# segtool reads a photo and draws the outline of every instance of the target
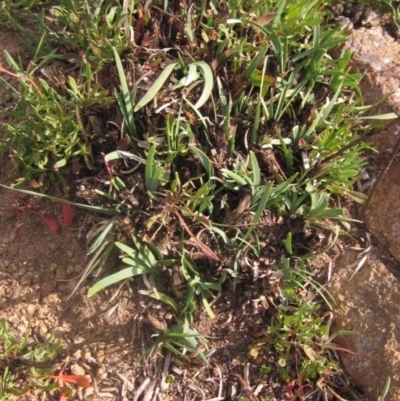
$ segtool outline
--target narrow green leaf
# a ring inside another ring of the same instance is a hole
[[[142,268],[128,267],[114,274],[112,274],[102,279],[92,286],[88,291],[87,297],[90,297],[107,287],[116,283],[135,276],[145,273]]]
[[[385,382],[381,395],[378,397],[378,401],[384,401],[389,392],[391,382],[391,378],[389,376]]]
[[[292,247],[292,234],[293,233],[289,232],[285,240],[283,240],[283,243],[289,255],[292,255],[293,252]]]
[[[51,196],[44,194],[38,193],[33,191],[14,188],[1,184],[0,183],[0,187],[2,187],[10,190],[29,195],[34,196],[41,198],[49,199],[49,200],[74,206],[78,207],[82,209],[107,215],[114,215],[115,213],[114,209],[109,209],[101,207],[82,204],[75,202],[69,201],[65,199]]]
[[[223,175],[229,179],[233,180],[240,185],[243,186],[247,184],[247,181],[243,178],[234,172],[230,170],[226,169],[221,169],[221,171],[223,174]]]
[[[364,120],[386,120],[399,118],[399,116],[397,114],[393,113],[388,113],[384,114],[369,116],[363,116],[359,117],[359,119]]]
[[[201,300],[206,311],[210,318],[210,319],[214,319],[216,317],[215,314],[211,308],[211,307],[203,291],[201,293]]]
[[[177,314],[178,314],[179,310],[177,303],[170,297],[162,293],[157,291],[158,292],[153,292],[149,295],[154,299],[159,300],[163,302],[172,308],[174,313]]]
[[[260,50],[258,54],[254,57],[249,66],[246,70],[244,74],[245,79],[249,79],[253,74],[253,73],[257,67],[263,59],[264,58],[267,51],[267,49],[266,45],[263,45]]]
[[[114,245],[113,243],[104,242],[90,259],[85,269],[78,282],[72,291],[65,300],[69,300],[76,292],[85,279],[96,269],[100,270],[104,265],[108,259],[110,254],[113,249]]]
[[[104,158],[106,162],[116,160],[123,159],[125,158],[134,160],[138,162],[139,163],[146,164],[146,160],[141,157],[129,152],[125,151],[117,151],[119,150],[108,153]]]
[[[210,67],[206,62],[202,61],[198,61],[196,64],[201,70],[203,74],[204,78],[204,88],[202,94],[197,102],[194,106],[197,109],[204,105],[210,96],[211,95],[214,84],[213,74],[211,69]]]
[[[125,111],[124,115],[129,133],[132,137],[134,134],[134,123],[133,106],[132,101],[127,82],[124,69],[119,55],[117,49],[113,46],[114,57],[115,59],[123,97],[123,102]]]
[[[155,145],[151,145],[150,149],[149,149],[146,161],[145,170],[145,181],[147,190],[151,191],[153,187],[153,176],[154,172],[153,168],[155,152],[156,152]]]
[[[176,62],[170,64],[166,66],[162,72],[153,84],[142,98],[136,105],[134,109],[135,112],[139,111],[142,108],[155,98],[158,93],[169,77],[175,68],[179,64]]]
[[[106,227],[96,239],[92,244],[90,248],[88,253],[89,255],[97,250],[100,245],[104,242],[106,238],[111,232],[114,227],[115,224],[117,219],[116,215],[114,218],[110,220],[109,224]]]
[[[255,186],[259,186],[261,181],[260,172],[260,168],[256,157],[253,151],[250,151],[250,159],[252,167],[253,179],[253,185]]]
[[[132,258],[135,259],[137,256],[137,251],[123,243],[117,241],[116,243],[115,241],[115,245],[126,254]]]
[[[189,145],[189,149],[199,158],[209,178],[213,176],[214,174],[214,170],[213,165],[211,161],[204,152],[195,146],[193,145]]]

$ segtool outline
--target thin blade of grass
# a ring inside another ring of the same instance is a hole
[[[153,100],[167,80],[175,68],[179,63],[175,62],[170,64],[166,66],[162,72],[139,102],[135,105],[134,112],[137,112],[151,101]]]
[[[195,146],[193,145],[188,145],[189,149],[199,158],[209,178],[213,176],[214,174],[214,169],[213,165],[211,161],[204,152]]]
[[[210,67],[206,62],[203,61],[199,61],[195,63],[199,67],[203,74],[204,78],[204,88],[202,93],[199,99],[194,106],[197,109],[204,105],[209,98],[212,92],[214,85],[213,73]]]
[[[10,187],[2,184],[0,184],[0,188],[1,187],[14,191],[28,195],[35,196],[40,198],[44,198],[49,200],[70,205],[75,206],[82,209],[107,215],[114,215],[116,210],[111,209],[107,209],[103,207],[81,204],[74,202],[61,198],[54,197],[49,195],[38,193],[33,191]]]
[[[115,59],[122,91],[123,97],[123,102],[125,110],[124,117],[126,120],[127,126],[129,133],[133,138],[134,134],[134,123],[133,106],[132,101],[127,82],[125,74],[120,57],[116,48],[113,48],[114,54]]]
[[[87,296],[91,297],[100,291],[107,287],[116,283],[132,277],[146,273],[150,273],[141,267],[135,267],[131,266],[120,271],[114,274],[112,274],[102,279],[92,286],[88,291]]]

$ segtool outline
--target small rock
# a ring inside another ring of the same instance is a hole
[[[27,325],[21,323],[17,326],[17,330],[21,335],[25,335],[27,330]]]
[[[51,251],[55,251],[58,247],[58,244],[54,242],[50,242],[48,245],[48,246]]]
[[[368,7],[364,10],[361,22],[362,25],[368,28],[373,27],[379,26],[381,21],[380,20],[380,16],[370,7]]]
[[[13,229],[15,230],[11,230],[9,234],[8,240],[10,241],[8,242],[13,242],[15,239],[17,234],[17,230]]]
[[[80,359],[82,355],[82,351],[80,350],[75,351],[73,354],[72,354],[75,359],[78,360]]]
[[[65,280],[67,276],[67,273],[65,269],[66,268],[60,267],[56,270],[56,279],[59,280]]]
[[[58,265],[54,263],[51,263],[49,267],[49,269],[52,273],[53,272],[57,269]]]
[[[334,4],[332,7],[332,13],[336,16],[340,16],[342,15],[344,11],[344,7],[343,4],[339,3],[338,4]]]
[[[75,266],[75,272],[77,273],[81,273],[83,269],[83,265],[79,264]]]
[[[32,305],[28,305],[26,309],[27,312],[29,316],[32,316],[34,314],[35,310],[35,306],[31,304]]]
[[[46,319],[48,316],[49,312],[47,308],[48,307],[40,307],[40,308],[37,313],[37,318],[40,319]]]
[[[20,279],[20,283],[25,286],[30,286],[32,283],[32,278],[33,274],[30,272],[28,272]]]
[[[75,375],[85,375],[85,371],[82,367],[77,364],[72,364],[70,367],[71,373]]]
[[[84,359],[87,361],[89,361],[93,359],[91,352],[88,350],[87,349],[84,353]]]
[[[97,371],[96,373],[96,377],[99,381],[103,380],[107,378],[108,374],[105,368],[101,366]]]
[[[104,350],[98,350],[96,353],[96,358],[99,363],[103,363],[105,358],[105,355]]]
[[[38,328],[38,334],[43,338],[45,338],[48,332],[48,328],[47,327],[43,322],[44,321],[39,321]]]
[[[88,398],[94,394],[94,388],[92,387],[88,387],[90,388],[84,389],[84,397],[88,399],[90,399]]]

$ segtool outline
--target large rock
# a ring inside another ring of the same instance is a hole
[[[374,27],[370,29],[362,28],[357,30],[353,30],[346,44],[347,48],[352,51],[352,67],[354,71],[365,73],[360,84],[365,104],[376,104],[386,97],[386,100],[380,103],[371,110],[372,115],[382,114],[393,112],[400,116],[400,42],[396,41],[384,31],[382,27]],[[399,123],[395,123],[376,131],[376,134],[369,138],[369,143],[380,152],[384,152],[395,145],[397,139],[395,133],[399,131],[400,127]]]
[[[395,257],[397,261],[400,261],[400,198],[400,163],[393,163],[390,169],[382,177],[374,193],[364,217],[364,220],[370,232],[375,236],[379,243],[389,250],[391,254]]]
[[[334,331],[341,329],[352,330],[356,333],[352,336],[343,336],[336,339],[340,346],[355,351],[356,355],[341,353],[343,366],[356,383],[361,386],[372,401],[376,401],[387,378],[391,378],[391,387],[389,396],[386,401],[400,401],[400,287],[397,279],[376,256],[372,256],[356,275],[349,281],[356,267],[351,267],[356,258],[355,252],[347,251],[336,263],[336,269],[331,291],[337,303],[335,311]],[[385,98],[377,107],[370,111],[372,115],[393,112],[400,115],[400,44],[388,35],[379,26],[371,29],[362,28],[353,31],[345,46],[353,52],[352,69],[365,73],[360,85],[366,104],[374,104]],[[368,229],[383,247],[389,250],[396,259],[400,262],[400,164],[395,161],[379,182],[363,217]],[[374,162],[375,168],[384,168],[396,145],[400,128],[400,123],[396,121],[385,128],[377,130],[367,141],[380,153]]]
[[[371,256],[369,260],[349,282],[349,280],[355,269],[350,267],[356,259],[355,251],[347,251],[336,263],[336,275],[332,283],[331,292],[336,301],[335,316],[333,327],[333,332],[342,329],[354,331],[354,335],[349,335],[337,337],[334,342],[356,353],[356,355],[340,352],[343,367],[358,385],[362,388],[372,401],[376,401],[382,389],[387,378],[391,376],[391,386],[389,395],[384,401],[400,401],[400,395],[400,288],[398,280],[394,277],[376,256]]]
[[[366,104],[375,104],[386,96],[385,100],[372,110],[372,114],[394,112],[400,116],[400,43],[392,38],[380,27],[376,27],[369,29],[363,28],[353,31],[345,46],[353,52],[352,65],[355,70],[364,72],[364,76],[361,82],[361,89]],[[363,217],[368,229],[380,243],[390,251],[396,259],[400,262],[400,204],[398,200],[400,192],[400,167],[399,163],[393,163],[390,169],[383,177],[376,189],[366,213]],[[370,137],[368,141],[374,148],[378,150],[383,161],[381,169],[385,168],[385,159],[388,160],[397,142],[400,129],[400,121],[395,121],[383,129],[377,130],[375,134]]]

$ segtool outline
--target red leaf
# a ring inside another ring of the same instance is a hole
[[[43,224],[52,231],[55,232],[59,231],[58,230],[58,223],[56,219],[52,217],[44,215],[42,215],[43,220]]]
[[[64,393],[62,394],[61,395],[58,401],[67,401],[68,397],[68,395]]]
[[[119,150],[124,151],[129,149],[129,140],[126,138],[120,138],[117,144],[117,150]]]
[[[64,227],[68,227],[72,222],[74,216],[74,212],[72,207],[71,206],[71,205],[66,204],[62,204],[61,207],[62,208],[63,224]]]
[[[56,376],[50,376],[50,377],[59,381],[59,383],[62,382],[73,384],[80,387],[85,388],[85,389],[90,387],[91,385],[90,381],[89,380],[86,376],[82,375],[66,375],[60,374]]]

